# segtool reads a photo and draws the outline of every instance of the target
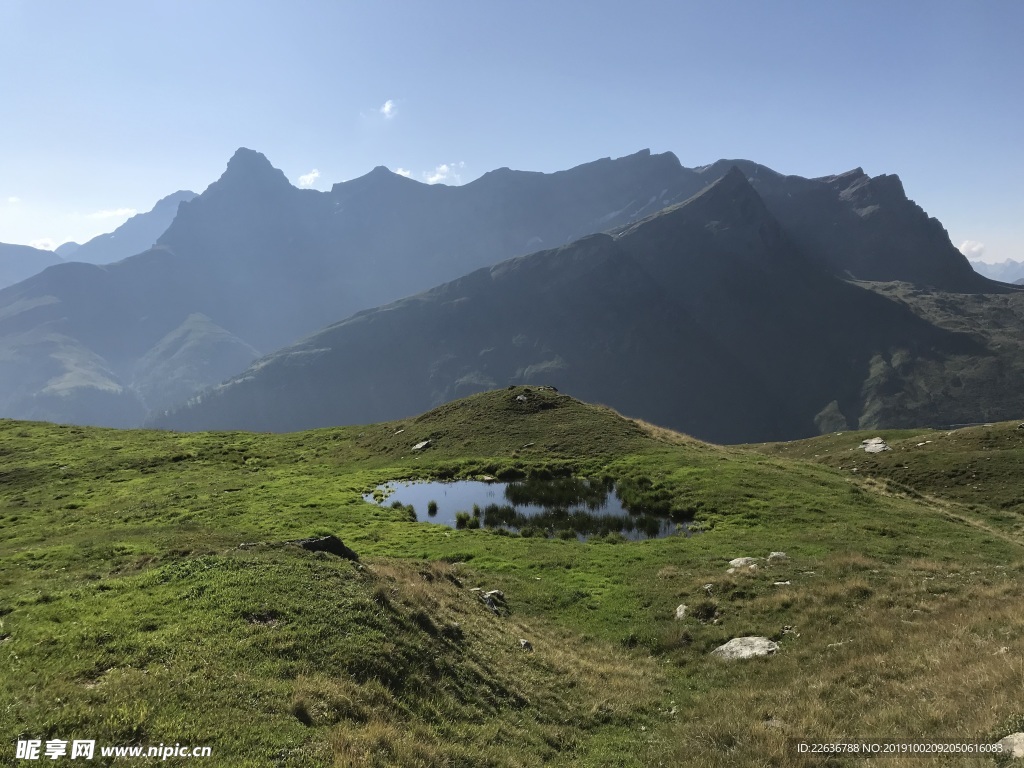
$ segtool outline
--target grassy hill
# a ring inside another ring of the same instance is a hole
[[[0,420],[0,655],[9,673],[0,676],[0,764],[12,764],[17,739],[94,739],[108,745],[177,743],[212,747],[205,765],[264,766],[374,765],[443,766],[860,765],[859,759],[824,762],[797,754],[793,740],[875,739],[992,741],[1024,727],[1024,618],[1016,607],[1024,591],[1019,481],[1011,477],[1016,423],[918,440],[920,432],[884,433],[895,449],[849,472],[845,458],[867,433],[756,448],[711,446],[539,387],[519,387],[476,395],[402,422],[283,434],[126,431]],[[582,541],[449,528],[411,520],[408,510],[370,505],[361,496],[386,480],[415,477],[544,476],[565,473],[612,478],[657,508],[693,513],[703,533],[634,543],[613,535]],[[772,658],[729,663],[708,654],[730,638],[755,634],[778,640],[782,650]],[[1006,476],[971,493],[942,474],[998,455]],[[288,541],[333,533],[359,554],[359,562],[304,550]],[[730,575],[729,559],[785,551],[789,558]],[[931,439],[919,452],[918,475],[897,474],[901,446]],[[494,614],[473,589],[501,589],[508,607]],[[912,758],[882,765],[950,765],[949,760]],[[974,758],[956,765],[994,765],[992,758]]]

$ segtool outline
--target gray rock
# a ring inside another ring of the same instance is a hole
[[[778,551],[774,551],[769,554],[767,559],[769,563],[774,562],[783,562],[789,559],[785,552]]]
[[[426,448],[431,444],[431,440],[424,440],[412,446],[412,451],[417,451],[422,450]]]
[[[712,651],[712,655],[730,660],[751,658],[772,655],[779,650],[778,644],[765,637],[750,636],[733,639]]]
[[[1024,732],[1018,732],[1005,737],[998,742],[1003,748],[1002,755],[1010,757],[1014,759],[1024,758]]]
[[[862,441],[861,446],[866,453],[878,453],[891,450],[882,437],[875,437]]]
[[[685,619],[687,612],[687,606],[684,604],[680,604],[676,609],[675,616],[676,620],[681,620]]]
[[[507,608],[506,601],[503,593],[499,589],[486,592],[480,593],[480,597],[484,604],[496,615],[500,615],[501,608]]]
[[[520,638],[519,642],[522,650],[528,651],[532,651],[534,650],[531,642],[525,639]]]

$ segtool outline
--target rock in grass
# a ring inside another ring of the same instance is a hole
[[[349,548],[339,539],[332,535],[327,536],[286,542],[299,546],[306,550],[315,552],[320,551],[326,552],[353,561],[359,561],[359,555]]]
[[[757,563],[758,558],[754,557],[735,557],[729,560],[729,565],[735,568],[746,568]]]
[[[424,440],[412,446],[411,450],[415,451],[419,451],[424,449],[430,446],[431,442],[430,440]]]
[[[676,620],[682,620],[686,618],[687,612],[687,606],[684,604],[680,604],[676,609],[675,616]]]
[[[1007,756],[1014,759],[1024,758],[1024,732],[1018,732],[1005,737],[998,742],[1003,747],[1002,756]]]
[[[533,652],[533,648],[532,643],[528,640],[521,638],[519,641],[521,649],[525,651]]]
[[[500,615],[501,609],[507,609],[507,606],[504,594],[499,590],[493,590],[485,592],[479,592],[480,600],[496,615]]]
[[[875,437],[862,441],[861,448],[868,453],[878,453],[891,450],[882,437]]]
[[[741,659],[772,655],[779,650],[778,644],[765,637],[751,636],[747,637],[735,638],[715,649],[711,654],[728,660]]]
[[[786,562],[789,558],[785,552],[778,551],[774,551],[769,554],[767,559],[769,563],[778,562]]]

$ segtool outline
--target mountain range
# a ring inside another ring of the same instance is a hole
[[[1024,262],[1009,259],[996,263],[991,263],[971,260],[971,266],[975,271],[991,279],[1007,283],[1022,284],[1024,280]]]
[[[860,169],[816,180],[784,175],[742,159],[685,169],[674,155],[643,152],[547,175],[499,168],[462,187],[428,186],[380,168],[325,192],[296,188],[258,152],[240,148],[219,180],[194,199],[179,202],[176,216],[151,249],[109,265],[62,264],[0,292],[0,413],[9,416],[128,427],[153,417],[162,426],[205,428],[223,424],[274,429],[403,416],[460,394],[518,381],[548,381],[645,417],[720,440],[807,434],[886,410],[864,388],[893,400],[915,384],[912,368],[899,361],[964,359],[989,353],[982,340],[944,329],[914,313],[904,299],[884,298],[849,281],[897,281],[921,291],[960,295],[1013,291],[976,275],[938,223],[907,198],[897,176],[868,177]],[[183,408],[180,403],[270,353],[238,378]],[[710,408],[699,404],[730,403],[729,423],[715,428]],[[629,371],[629,385],[598,381]],[[319,417],[298,401],[318,404]]]
[[[444,401],[510,384],[554,384],[588,400],[611,404],[631,415],[720,442],[761,441],[858,425],[875,402],[873,377],[886,370],[884,388],[898,392],[911,385],[922,362],[985,353],[972,336],[944,330],[918,317],[907,306],[841,279],[809,258],[773,215],[746,176],[736,165],[694,197],[610,233],[591,235],[566,246],[499,263],[410,298],[358,314],[263,359],[238,376],[155,423],[181,429],[240,429],[282,431],[408,416]]]

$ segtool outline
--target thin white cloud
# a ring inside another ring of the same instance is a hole
[[[308,188],[312,187],[319,177],[321,173],[315,168],[308,173],[300,176],[299,175],[298,182],[299,187],[304,188]]]
[[[29,242],[29,245],[33,248],[50,251],[52,251],[59,246],[57,242],[50,238],[41,238]]]
[[[10,196],[6,198],[6,202],[10,204],[17,204],[21,202],[20,198],[16,196]]]
[[[959,247],[960,252],[969,259],[974,260],[979,260],[985,252],[985,244],[971,240],[965,240]]]
[[[462,184],[460,171],[464,168],[465,163],[461,161],[457,163],[447,163],[438,165],[433,172],[423,172],[423,176],[427,184],[433,184],[442,183],[454,185]]]
[[[393,171],[398,175],[408,178],[412,177],[412,173],[410,170],[399,167]]]
[[[132,208],[119,208],[117,209],[109,209],[97,211],[86,215],[87,218],[94,219],[104,219],[125,218],[136,215],[137,210]]]
[[[386,119],[390,119],[394,117],[396,113],[396,105],[393,99],[388,99],[379,109],[380,114]]]

